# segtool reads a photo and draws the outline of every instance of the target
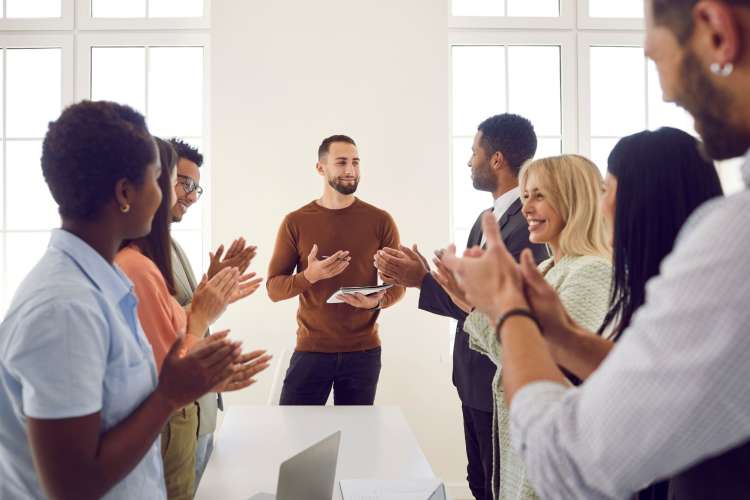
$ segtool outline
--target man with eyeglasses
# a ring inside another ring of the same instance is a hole
[[[178,156],[177,169],[177,179],[175,187],[177,201],[172,208],[172,221],[179,224],[190,207],[200,199],[205,190],[200,185],[200,168],[203,163],[203,155],[193,146],[178,139],[170,139],[170,143],[174,148]],[[251,294],[260,286],[261,278],[255,278],[255,273],[244,274],[256,252],[256,246],[247,246],[243,237],[233,242],[225,254],[223,245],[210,255],[210,265],[206,274],[208,279],[225,267],[237,267],[243,275],[241,287]],[[215,430],[218,410],[222,408],[221,394],[209,393],[198,400],[199,414],[198,442],[196,449],[196,467],[195,484],[196,490],[213,448],[213,434]],[[192,302],[193,292],[198,284],[186,254],[180,245],[172,237],[172,262],[177,300],[184,308]]]

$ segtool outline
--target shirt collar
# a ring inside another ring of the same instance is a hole
[[[495,198],[493,210],[496,218],[500,218],[510,207],[516,199],[520,198],[520,187],[516,187],[506,192],[496,199]]]
[[[89,245],[77,236],[63,229],[56,229],[52,231],[49,247],[54,248],[64,253],[75,262],[101,292],[117,304],[127,296],[132,294],[133,284],[121,270],[109,263]]]

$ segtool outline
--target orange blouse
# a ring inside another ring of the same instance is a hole
[[[134,284],[134,291],[138,300],[137,311],[140,322],[153,350],[157,368],[159,372],[168,352],[179,336],[186,334],[187,320],[186,312],[169,292],[164,278],[154,262],[142,254],[138,248],[133,246],[129,246],[119,251],[115,258],[115,262]],[[189,349],[199,338],[187,334],[185,347]]]

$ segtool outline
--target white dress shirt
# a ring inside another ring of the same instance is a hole
[[[750,440],[750,261],[747,250],[750,243],[750,189],[735,195],[709,202],[697,210],[683,228],[673,253],[663,261],[660,275],[648,282],[646,303],[636,312],[631,325],[598,370],[582,386],[571,389],[553,382],[535,382],[518,391],[511,406],[511,429],[514,446],[523,457],[529,477],[537,493],[544,499],[587,499],[624,498],[658,479],[672,476],[694,464]],[[750,186],[750,151],[743,167],[745,183]]]
[[[493,214],[495,218],[498,222],[505,213],[510,207],[520,196],[520,187],[516,187],[503,194],[494,201]],[[483,233],[480,246],[484,247],[486,242],[486,238]]]

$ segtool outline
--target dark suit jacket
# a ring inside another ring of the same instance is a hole
[[[463,405],[487,412],[493,412],[493,401],[492,382],[496,369],[495,364],[487,357],[469,348],[469,336],[463,330],[463,324],[467,314],[452,302],[449,296],[429,273],[422,282],[419,300],[419,308],[432,313],[453,318],[458,321],[455,337],[453,356],[453,382],[457,389]],[[538,264],[549,256],[545,245],[532,244],[529,241],[528,225],[521,211],[522,205],[518,198],[500,218],[499,223],[504,243],[517,262],[524,248],[531,248]],[[480,214],[470,232],[467,244],[469,247],[481,244],[482,235]]]

